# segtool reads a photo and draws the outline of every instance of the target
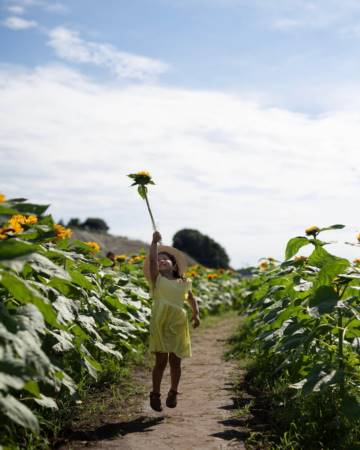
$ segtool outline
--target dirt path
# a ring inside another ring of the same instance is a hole
[[[167,450],[171,449],[182,450],[210,450],[245,449],[243,443],[238,440],[239,432],[234,429],[232,415],[234,406],[232,388],[232,378],[235,374],[235,362],[229,361],[224,361],[223,356],[225,339],[230,336],[240,322],[240,318],[234,315],[227,315],[207,328],[194,330],[192,337],[192,348],[193,356],[182,361],[182,374],[179,387],[178,406],[172,410],[165,406],[166,395],[170,385],[170,376],[169,367],[166,368],[161,386],[163,409],[161,413],[156,412],[151,409],[147,397],[140,408],[138,418],[130,423],[122,424],[124,432],[110,439],[99,440],[86,444],[93,450],[101,449],[142,450]],[[151,375],[146,378],[147,392],[151,389]]]

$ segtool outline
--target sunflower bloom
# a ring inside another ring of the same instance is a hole
[[[5,202],[6,198],[5,195],[0,193],[0,203],[1,203]]]
[[[100,251],[100,245],[96,242],[91,241],[87,242],[83,242],[89,247],[96,253]]]
[[[65,227],[59,224],[54,224],[54,228],[56,235],[57,238],[60,239],[70,238],[72,235],[72,230]]]
[[[306,235],[311,235],[315,236],[320,230],[317,226],[310,226],[312,227],[308,227],[305,231]]]
[[[26,218],[25,219],[25,224],[32,225],[37,223],[38,221],[38,220],[37,216],[33,215],[31,215]]]
[[[357,236],[357,239],[360,243],[360,232]]]
[[[132,263],[137,263],[142,262],[145,258],[145,256],[141,255],[136,255],[132,257],[129,262]]]
[[[208,280],[212,280],[218,278],[218,275],[215,273],[211,273],[207,275]]]
[[[354,264],[359,265],[360,265],[360,258],[355,258],[353,261]]]
[[[269,266],[269,262],[267,261],[261,261],[259,265],[260,270],[266,270]]]
[[[122,254],[120,255],[116,255],[115,257],[115,261],[122,262],[126,261],[128,257],[126,256],[128,255]]]
[[[150,173],[147,171],[141,171],[139,172],[135,175],[141,176],[150,177]]]
[[[24,225],[26,222],[26,217],[22,215],[15,215],[11,217],[8,222],[8,228],[13,229],[11,230],[15,233],[20,233],[24,231],[23,227],[21,226]]]

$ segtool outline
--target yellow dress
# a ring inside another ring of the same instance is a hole
[[[180,358],[192,357],[190,336],[187,313],[184,307],[184,302],[187,298],[192,282],[189,278],[185,281],[181,279],[170,280],[159,273],[156,279],[155,288],[150,287],[151,296],[153,300],[151,311],[150,325],[149,348],[150,352],[163,352],[168,353],[172,352]]]

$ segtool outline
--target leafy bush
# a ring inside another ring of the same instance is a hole
[[[275,409],[274,420],[287,436],[279,448],[340,449],[358,448],[360,433],[360,310],[359,306],[360,288],[360,268],[358,259],[352,263],[346,259],[332,255],[325,249],[326,243],[318,239],[318,234],[328,229],[336,229],[344,226],[336,225],[322,229],[315,227],[307,230],[307,236],[300,236],[289,240],[286,249],[286,260],[279,265],[273,260],[262,261],[259,269],[254,269],[253,277],[242,280],[242,294],[237,307],[246,315],[245,324],[234,340],[233,350],[253,359],[252,384],[259,389],[269,392]],[[295,256],[303,245],[313,245],[313,251],[309,257]],[[291,445],[285,446],[284,441],[290,437]],[[289,432],[296,429],[296,433]]]
[[[82,223],[81,228],[82,228],[86,230],[100,232],[104,232],[106,233],[109,229],[108,225],[106,223],[103,219],[99,218],[88,218]]]
[[[196,230],[190,229],[182,229],[175,234],[173,238],[173,246],[185,252],[191,256],[202,265],[212,268],[225,268],[229,267],[229,258],[224,248],[208,236],[203,234]]]

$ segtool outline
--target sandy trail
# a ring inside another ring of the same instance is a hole
[[[169,367],[166,368],[161,386],[163,411],[159,413],[152,410],[147,398],[143,404],[138,421],[134,420],[122,436],[117,436],[111,439],[101,440],[90,444],[92,449],[151,450],[167,450],[171,449],[182,450],[210,450],[245,449],[244,444],[237,439],[237,433],[234,429],[231,417],[233,410],[233,403],[231,385],[232,378],[235,373],[236,364],[232,361],[224,361],[223,356],[225,339],[230,336],[240,322],[240,318],[236,316],[226,316],[207,328],[195,330],[192,336],[192,347],[193,357],[182,360],[182,374],[179,387],[178,404],[176,408],[170,409],[165,406],[166,395],[170,385],[170,376]],[[148,393],[151,388],[151,376],[148,380]]]

